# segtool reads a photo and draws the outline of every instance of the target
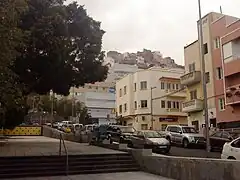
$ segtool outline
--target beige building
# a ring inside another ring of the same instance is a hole
[[[205,124],[205,121],[203,109],[203,93],[202,74],[201,70],[202,66],[200,58],[200,44],[198,39],[192,43],[184,47],[185,65],[185,74],[181,78],[181,84],[187,88],[187,100],[183,104],[183,112],[188,113],[188,125],[192,126],[192,125],[201,130],[203,124]],[[216,71],[212,60],[213,56],[213,50],[216,43],[215,42],[211,32],[212,31],[211,26],[214,22],[223,16],[222,14],[213,12],[208,14],[202,18],[203,34],[203,42],[204,46],[203,50],[205,62],[205,69],[207,81],[205,85],[207,89],[208,105],[208,116],[210,120],[210,124],[216,124],[216,110],[215,95],[214,78],[216,75]],[[199,27],[199,20],[196,26]]]
[[[180,84],[180,78],[184,73],[184,69],[167,69],[158,67],[154,67],[146,70],[140,70],[133,74],[130,74],[124,77],[116,83],[116,104],[117,114],[122,124],[134,126],[137,130],[144,129],[150,129],[161,130],[165,128],[168,124],[187,124],[187,115],[181,112],[182,102],[186,99],[186,94],[184,91],[180,91],[181,87]],[[176,91],[180,92],[172,93]]]

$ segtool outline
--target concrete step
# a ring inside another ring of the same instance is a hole
[[[79,171],[80,170],[70,170],[68,173],[68,175],[85,174],[93,174],[108,173],[125,172],[130,172],[139,171],[139,168],[137,167],[128,167],[126,168],[120,168],[102,169],[95,169]],[[29,177],[38,177],[53,176],[57,176],[66,175],[65,171],[50,171],[52,172],[46,171],[48,172],[41,173],[41,174],[33,172],[27,172],[16,174],[0,174],[0,179],[6,178],[10,178],[12,179],[16,178]]]
[[[0,158],[0,178],[30,177],[43,176],[49,176],[62,175],[66,174],[66,156],[38,156],[34,157],[20,157]],[[134,171],[139,170],[139,166],[135,162],[130,154],[124,153],[126,154],[109,154],[99,155],[101,154],[95,155],[73,155],[69,156],[68,164],[69,164],[68,170],[69,174],[83,174],[92,173],[111,172]]]

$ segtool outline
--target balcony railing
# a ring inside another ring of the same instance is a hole
[[[181,76],[180,80],[182,85],[189,86],[197,83],[201,81],[201,72],[199,71],[194,71],[192,72],[191,72],[182,76]]]
[[[231,105],[240,104],[240,84],[236,84],[238,85],[231,86],[226,88],[226,104]]]
[[[188,101],[183,103],[182,106],[182,111],[187,113],[190,112],[195,112],[203,110],[203,101],[199,99],[193,99],[195,100]]]

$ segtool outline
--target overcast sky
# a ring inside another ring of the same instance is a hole
[[[107,51],[112,50],[116,50],[120,52],[135,52],[144,48],[152,50],[157,50],[162,52],[164,56],[171,56],[178,64],[183,64],[183,47],[188,44],[197,39],[196,22],[198,18],[198,11],[197,0],[75,0],[80,4],[85,6],[89,15],[93,17],[94,19],[102,22],[102,29],[106,31],[103,40],[103,49]],[[240,17],[240,0],[202,0],[202,13],[204,15],[211,11],[220,12],[220,7],[221,5],[224,14]],[[68,0],[70,3],[72,0]]]

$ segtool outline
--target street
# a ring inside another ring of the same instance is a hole
[[[192,157],[198,157],[207,158],[205,157],[211,158],[215,158],[220,159],[221,157],[221,153],[219,152],[210,152],[207,156],[207,153],[205,149],[203,147],[202,149],[198,148],[188,148],[188,149],[180,147],[174,146],[172,146],[169,154],[167,155],[171,156],[175,156]]]

